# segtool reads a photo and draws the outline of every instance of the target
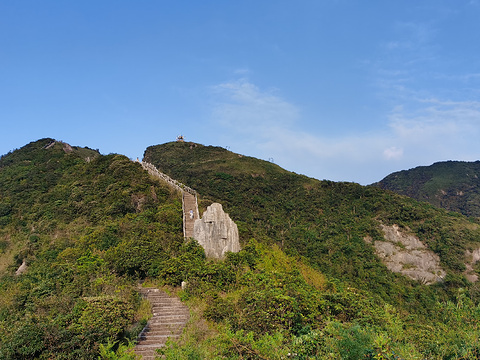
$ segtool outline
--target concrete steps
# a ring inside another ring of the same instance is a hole
[[[185,230],[185,238],[187,239],[193,237],[194,225],[196,219],[198,219],[198,210],[197,203],[195,195],[193,195],[187,192],[184,192],[183,195],[184,222]]]
[[[189,309],[177,298],[168,296],[165,292],[154,288],[140,288],[141,294],[149,300],[152,306],[152,311],[153,315],[138,337],[135,352],[137,355],[141,355],[143,360],[154,360],[156,355],[156,349],[163,347],[169,338],[174,339],[179,338],[182,332],[184,327],[189,319]]]
[[[178,190],[182,193],[183,217],[184,233],[185,240],[193,237],[193,233],[195,220],[199,218],[199,214],[196,196],[196,192],[192,189],[177,181],[171,178],[167,175],[161,172],[152,164],[142,161],[141,164],[144,169],[151,175],[156,177],[166,182],[171,186]]]

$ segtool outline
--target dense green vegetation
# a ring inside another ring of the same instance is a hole
[[[378,188],[316,180],[285,171],[274,164],[231,153],[221,148],[185,143],[171,143],[147,149],[145,158],[166,173],[199,191],[201,208],[218,200],[239,226],[243,250],[220,261],[207,260],[203,250],[195,241],[183,241],[181,195],[148,175],[140,166],[121,155],[101,155],[94,150],[69,146],[51,139],[42,139],[0,158],[0,359],[136,359],[131,350],[135,339],[149,315],[148,304],[138,296],[137,287],[141,280],[178,294],[191,307],[191,319],[181,340],[162,349],[164,359],[473,359],[479,357],[480,292],[477,285],[468,283],[463,275],[465,250],[480,247],[480,229],[476,221]],[[408,228],[438,254],[448,274],[442,283],[426,286],[386,270],[364,238],[381,239],[380,222]],[[14,274],[23,261],[28,265],[27,271],[19,276]],[[181,281],[187,281],[186,290],[179,290]]]
[[[191,322],[179,344],[172,343],[161,351],[167,359],[384,359],[477,359],[480,355],[479,340],[480,308],[462,291],[458,293],[454,301],[437,302],[432,305],[432,315],[427,321],[381,301],[370,293],[351,287],[337,279],[329,279],[296,257],[288,256],[276,246],[266,246],[250,240],[239,254],[229,254],[225,262],[191,262],[187,289],[179,293],[188,304],[209,321],[209,330],[198,317]]]
[[[64,150],[65,144],[59,143],[52,144],[53,139],[43,139],[5,156],[0,161],[0,241],[3,245],[0,256],[2,270],[0,280],[0,359],[92,359],[111,342],[116,346],[134,339],[143,326],[147,315],[141,313],[142,303],[136,289],[138,280],[157,270],[160,264],[180,252],[183,246],[180,196],[169,188],[150,178],[139,165],[120,155],[101,156],[96,152],[85,149]],[[15,271],[24,260],[29,268],[24,275],[14,276]]]
[[[408,170],[392,173],[377,183],[372,185],[414,198],[451,211],[456,211],[468,216],[480,217],[480,161],[472,162],[448,161],[446,162],[439,162],[429,166],[423,166]]]
[[[238,224],[241,237],[245,239],[253,237],[264,243],[276,243],[289,254],[302,256],[327,275],[347,281],[353,286],[370,291],[393,305],[400,305],[410,310],[427,312],[431,307],[427,300],[435,302],[435,295],[446,299],[451,288],[466,285],[462,272],[465,268],[464,249],[480,247],[480,227],[471,219],[451,214],[445,211],[417,201],[372,187],[365,187],[357,184],[320,181],[286,171],[271,163],[235,154],[218,147],[208,147],[183,143],[170,143],[148,148],[144,158],[157,166],[160,170],[198,190],[206,200],[222,202],[224,208]],[[371,245],[363,241],[366,236],[376,239],[382,239],[383,235],[379,229],[379,222],[389,225],[394,224],[410,229],[435,252],[440,256],[442,265],[449,273],[447,281],[437,286],[435,291],[392,273],[378,260]]]
[[[274,164],[256,159],[235,154],[218,147],[210,147],[189,143],[170,143],[148,148],[145,153],[145,160],[151,162],[164,172],[196,189],[204,197],[200,203],[204,207],[213,201],[219,201],[239,226],[241,238],[245,241],[253,237],[263,244],[276,245],[283,251],[322,272],[327,277],[366,294],[366,302],[375,307],[392,306],[398,314],[402,314],[402,321],[412,322],[418,326],[431,326],[437,319],[440,304],[457,301],[460,291],[472,307],[476,309],[479,299],[478,286],[468,283],[463,275],[465,268],[465,250],[479,247],[480,231],[476,220],[448,212],[417,201],[372,187],[363,187],[357,184],[320,181],[285,171]],[[384,237],[379,229],[379,222],[388,225],[396,224],[414,233],[432,250],[440,257],[442,265],[448,274],[443,282],[429,287],[388,271],[375,254],[372,246],[364,241],[365,236],[380,240]],[[466,325],[463,330],[468,331],[470,325]],[[359,332],[367,330],[361,326]]]

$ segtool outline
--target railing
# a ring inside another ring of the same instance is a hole
[[[197,199],[197,195],[196,191],[178,181],[171,178],[167,175],[159,171],[153,164],[147,162],[143,162],[138,161],[147,172],[153,176],[157,177],[163,180],[168,184],[182,193],[182,201],[183,223],[183,233],[186,238],[186,215],[187,217],[185,206],[184,193],[187,192],[195,197],[195,205],[196,219],[200,218],[199,217],[198,204]]]
[[[143,168],[148,171],[151,175],[158,177],[165,181],[172,186],[182,192],[184,192],[184,191],[196,196],[196,191],[178,181],[171,178],[167,175],[159,171],[153,164],[146,162],[141,161],[143,162],[140,162]]]

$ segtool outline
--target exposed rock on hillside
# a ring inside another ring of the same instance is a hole
[[[87,162],[89,162],[100,155],[98,150],[93,150],[87,147],[83,147],[73,146],[65,142],[52,139],[44,139],[45,141],[49,141],[43,148],[44,150],[55,149],[62,149],[64,153],[68,154],[75,153],[81,157]]]
[[[402,274],[415,280],[420,281],[425,284],[431,284],[440,281],[445,277],[446,273],[440,266],[440,260],[438,256],[430,250],[415,236],[401,231],[398,225],[388,226],[381,224],[384,235],[385,241],[375,241],[373,244],[377,254],[387,267],[391,271]],[[366,239],[366,241],[371,242],[371,240]]]
[[[474,282],[478,281],[478,275],[475,273],[474,266],[479,260],[480,262],[480,249],[476,249],[472,251],[467,250],[465,254],[465,256],[467,260],[465,264],[466,266],[465,275],[468,281]]]
[[[217,203],[212,203],[203,214],[202,218],[195,221],[194,228],[194,237],[204,249],[207,257],[218,258],[224,258],[226,251],[235,252],[240,251],[239,238],[237,225],[231,220],[228,214],[224,212],[221,204]]]
[[[23,260],[23,261],[19,268],[16,270],[15,275],[17,275],[17,276],[22,274],[26,271],[28,267],[25,260]]]

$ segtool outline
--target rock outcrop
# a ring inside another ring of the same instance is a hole
[[[22,274],[26,271],[28,267],[25,260],[23,260],[23,261],[19,268],[16,270],[15,275],[17,276]]]
[[[440,260],[437,254],[430,250],[415,236],[407,233],[407,231],[401,231],[398,225],[388,226],[381,224],[384,235],[385,241],[377,241],[373,242],[377,254],[388,269],[394,272],[399,273],[425,284],[431,284],[440,281],[446,276],[446,272],[440,267]],[[368,242],[372,242],[372,239],[364,239]]]
[[[236,252],[240,251],[239,237],[237,225],[231,220],[228,214],[224,212],[221,204],[217,203],[212,203],[203,214],[202,218],[195,221],[194,226],[194,237],[204,249],[207,257],[223,259],[227,251]]]
[[[474,267],[480,260],[480,249],[476,249],[471,251],[467,250],[465,253],[466,261],[465,266],[466,264],[466,269],[464,273],[468,281],[473,282],[477,282],[478,280],[478,276],[475,271]]]

